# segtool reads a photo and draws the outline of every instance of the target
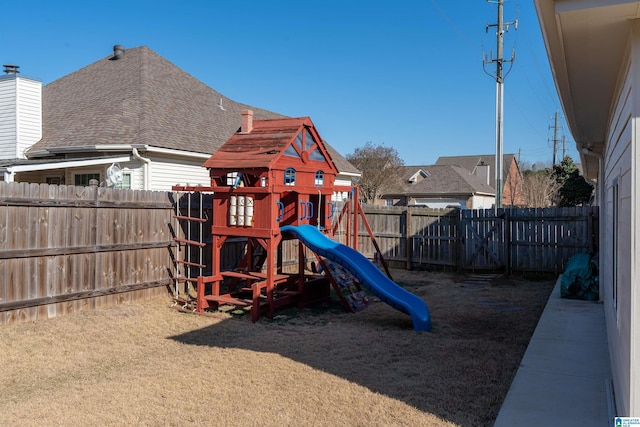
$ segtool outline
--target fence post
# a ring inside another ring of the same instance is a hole
[[[464,210],[460,209],[457,213],[455,226],[456,232],[456,269],[458,273],[463,272],[464,256],[464,238],[463,234],[465,230],[463,215]]]
[[[588,234],[590,237],[590,244],[589,251],[592,255],[595,251],[596,246],[595,243],[595,236],[596,236],[594,228],[594,212],[593,207],[589,207],[588,220]]]
[[[413,268],[413,240],[412,235],[413,233],[411,207],[406,207],[404,214],[406,223],[405,230],[406,259],[406,269],[411,271]]]
[[[512,256],[511,252],[512,248],[511,237],[512,236],[511,229],[511,217],[510,213],[512,208],[504,209],[504,225],[506,228],[503,233],[505,240],[506,262],[506,271],[509,276],[512,274]]]

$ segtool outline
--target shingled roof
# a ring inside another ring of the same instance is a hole
[[[495,154],[488,154],[486,155],[452,156],[447,156],[439,157],[436,162],[436,165],[455,165],[463,167],[471,173],[475,173],[476,167],[481,164],[488,165],[490,169],[490,182],[495,183],[495,174],[496,170],[495,163]],[[502,169],[503,173],[503,182],[506,182],[510,167],[515,158],[515,154],[503,154],[503,165]]]
[[[239,126],[240,110],[247,108],[253,109],[256,118],[274,118],[283,116],[276,113],[232,101],[174,65],[147,47],[130,48],[119,60],[112,55],[108,56],[43,87],[43,138],[28,151],[34,153],[47,149],[91,146],[109,144],[145,144],[163,148],[183,150],[210,154],[220,147]]]
[[[144,145],[207,154],[216,152],[240,126],[240,110],[251,109],[258,120],[286,117],[280,114],[231,100],[184,71],[146,46],[127,49],[123,55],[109,55],[81,69],[43,86],[43,138],[28,150],[27,157],[33,158],[59,151],[104,145]],[[341,172],[359,172],[347,161],[331,148],[335,163]]]
[[[436,196],[459,194],[470,195],[479,193],[493,195],[495,193],[494,189],[477,176],[473,175],[466,169],[460,166],[454,165],[431,165],[427,166],[403,166],[401,169],[400,180],[385,192],[385,195],[390,196],[396,195],[409,196],[421,195],[419,196],[432,195]],[[421,171],[425,172],[427,177],[413,182],[409,180]]]

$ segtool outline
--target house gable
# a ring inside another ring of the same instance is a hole
[[[381,197],[391,200],[403,199],[405,204],[415,203],[418,201],[427,199],[440,200],[446,205],[446,201],[457,202],[464,200],[471,200],[475,197],[491,197],[495,195],[493,188],[461,166],[447,165],[433,165],[429,166],[406,166],[402,168],[401,177],[395,182],[390,184]],[[467,207],[474,208],[472,204]]]
[[[495,155],[474,155],[470,156],[458,156],[442,157],[438,158],[436,165],[457,165],[469,171],[470,173],[479,177],[489,185],[493,187],[495,183],[496,168]],[[513,154],[504,154],[502,161],[503,165],[502,169],[503,173],[502,182],[503,204],[508,205],[518,205],[522,204],[522,178],[516,156]]]
[[[476,174],[478,166],[483,165],[489,166],[490,178],[491,184],[495,183],[495,173],[496,169],[495,156],[494,154],[487,154],[483,155],[455,156],[447,156],[439,157],[436,162],[436,165],[455,165],[463,167],[473,174]],[[517,162],[515,154],[503,154],[503,183],[506,182],[512,163]]]
[[[419,170],[409,177],[408,182],[411,184],[416,184],[429,177],[429,174],[422,169],[419,169]]]

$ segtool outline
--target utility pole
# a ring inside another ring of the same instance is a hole
[[[554,117],[554,125],[548,127],[553,129],[553,134],[552,145],[553,149],[552,168],[556,165],[557,160],[556,155],[558,151],[559,139],[558,134],[558,130],[562,128],[559,124],[559,114],[556,110]],[[564,159],[565,151],[565,147],[564,136],[563,134],[562,143],[562,150],[563,154],[562,158]]]
[[[553,154],[552,167],[554,167],[556,163],[557,144],[558,140],[557,138],[558,124],[558,111],[556,111],[555,116],[554,125],[553,130],[554,128],[553,141]]]
[[[503,18],[503,6],[504,0],[486,0],[490,3],[496,3],[498,6],[498,20],[497,24],[486,24],[486,31],[488,32],[489,27],[496,27],[497,45],[497,58],[488,60],[485,57],[484,64],[495,63],[496,67],[495,82],[496,80],[496,144],[495,167],[495,189],[496,193],[495,200],[495,208],[496,210],[502,207],[502,196],[503,190],[502,186],[503,170],[503,86],[505,74],[503,76],[503,62],[513,63],[515,59],[515,51],[510,60],[503,59],[503,36],[505,31],[508,31],[509,26],[512,24],[517,31],[517,21],[504,23]]]

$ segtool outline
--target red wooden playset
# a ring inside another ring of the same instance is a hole
[[[174,187],[174,191],[193,192],[213,192],[213,201],[211,219],[211,274],[198,276],[196,284],[196,311],[215,309],[222,305],[250,306],[252,320],[256,321],[263,312],[270,318],[277,308],[294,304],[303,308],[329,299],[331,282],[347,310],[356,311],[366,305],[366,299],[358,283],[352,278],[334,277],[335,267],[319,256],[318,260],[326,274],[305,271],[305,247],[301,242],[298,246],[298,273],[285,275],[283,267],[281,226],[309,224],[331,235],[336,233],[338,216],[353,219],[347,227],[347,246],[350,233],[354,236],[352,246],[357,249],[358,219],[359,214],[372,236],[356,197],[337,215],[332,197],[335,191],[347,191],[354,196],[358,191],[350,187],[338,187],[334,185],[338,171],[310,118],[286,118],[254,121],[252,112],[244,109],[240,129],[215,153],[202,165],[210,170],[210,187]],[[222,247],[230,238],[247,238],[246,250],[236,269],[223,271],[220,264]],[[181,219],[190,219],[182,214]]]

